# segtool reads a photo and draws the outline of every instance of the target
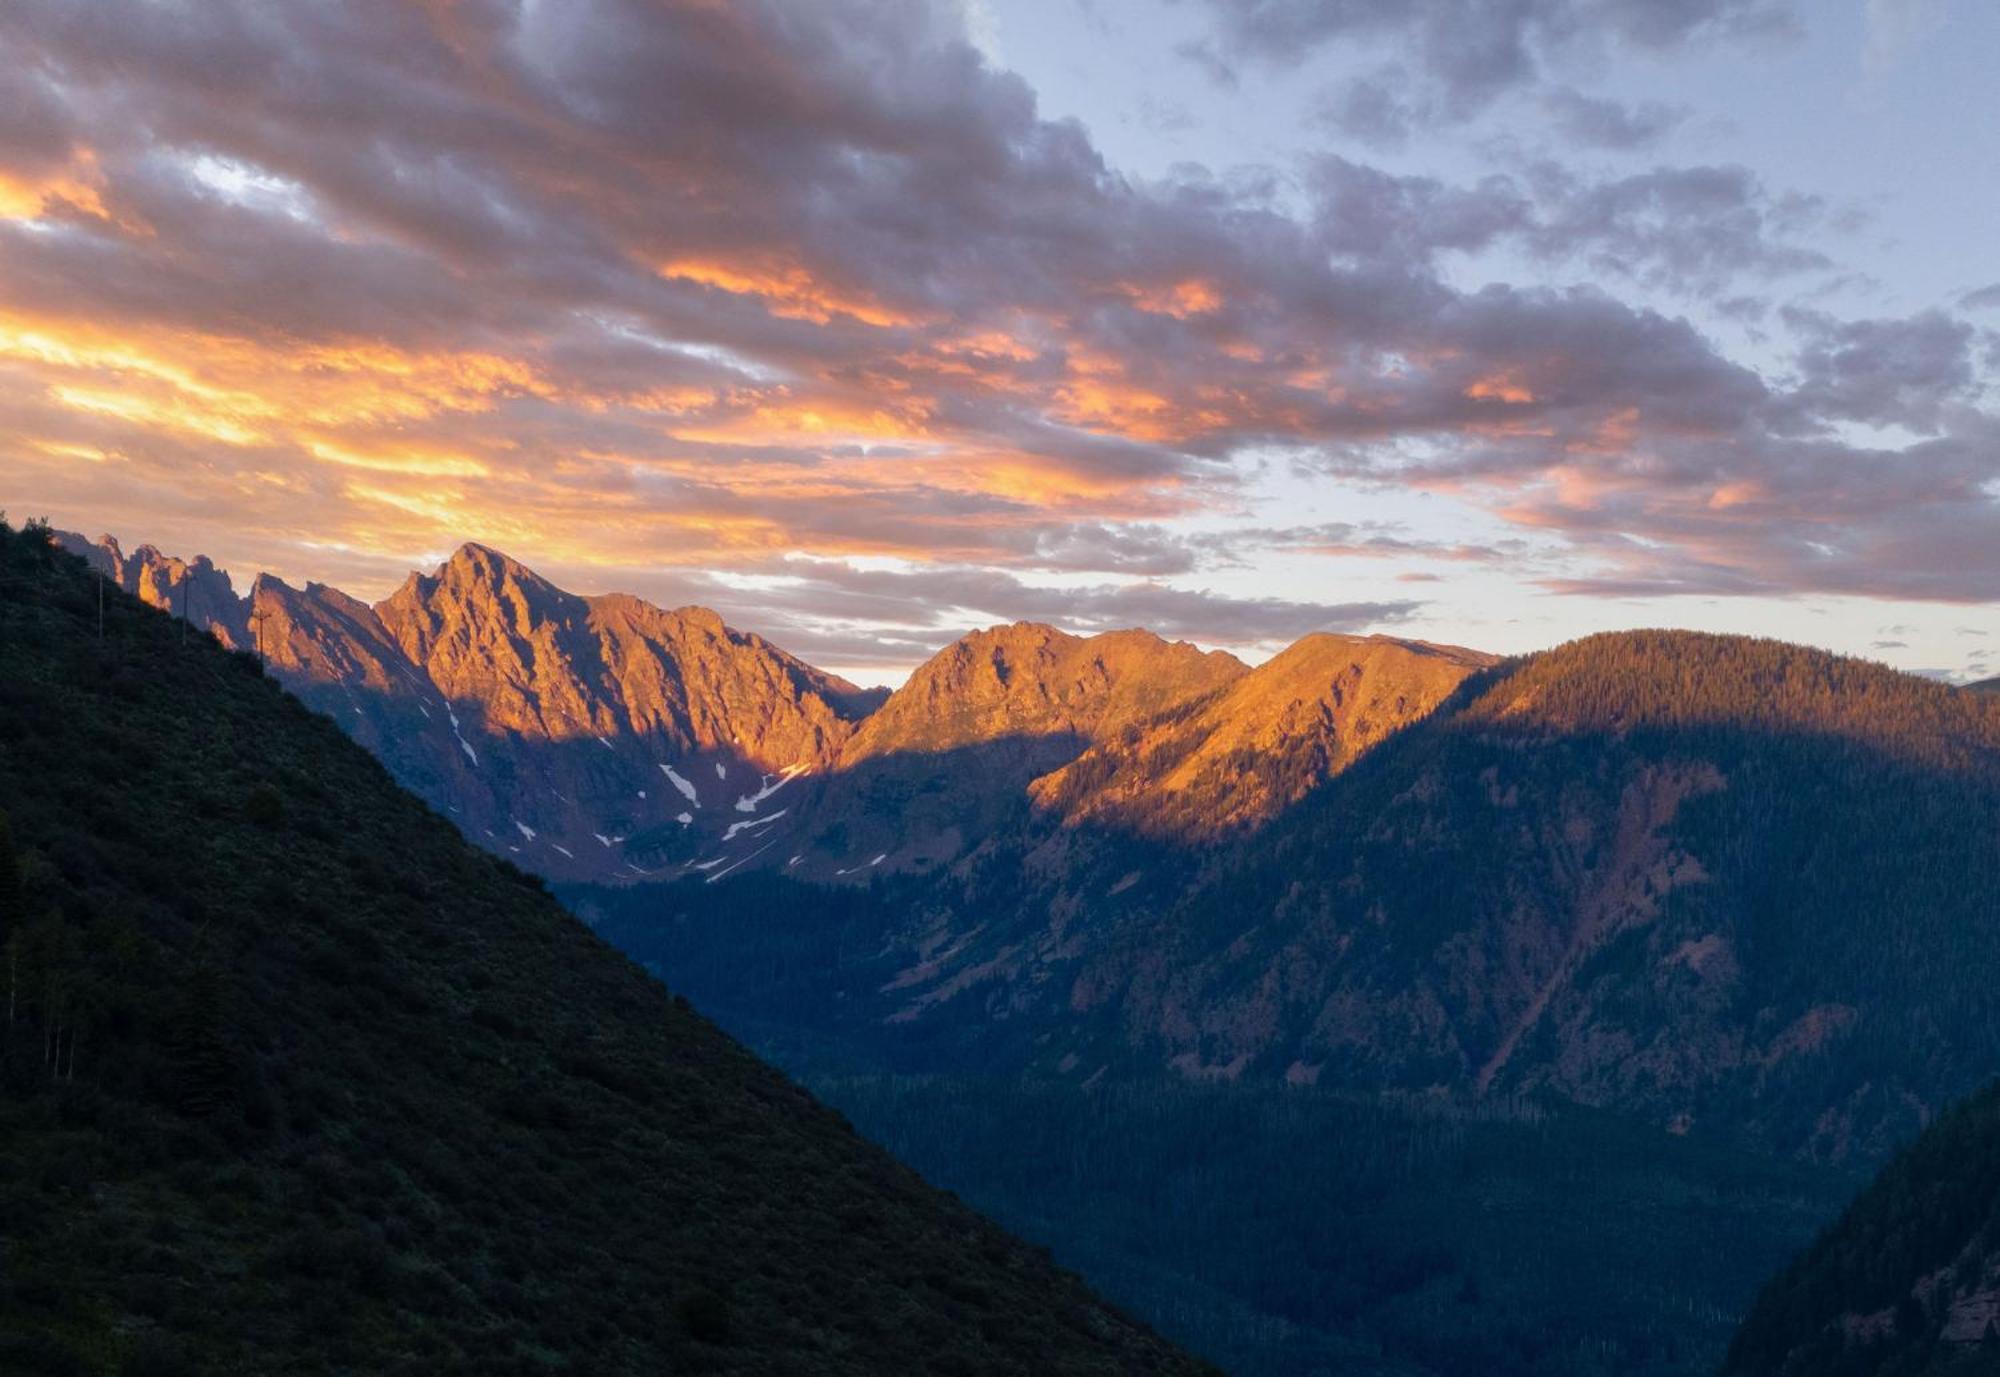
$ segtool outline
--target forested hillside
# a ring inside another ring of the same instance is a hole
[[[1628,1211],[1696,1201],[1709,1212],[1681,1257],[1726,1240],[1729,1267],[1690,1262],[1667,1288],[1647,1281],[1661,1254],[1625,1255],[1610,1238],[1589,1257],[1616,1285],[1578,1292],[1570,1253],[1523,1242],[1505,1282],[1524,1327],[1588,1337],[1511,1356],[1503,1370],[1550,1373],[1704,1370],[1761,1276],[1869,1169],[2000,1064],[2000,699],[1783,643],[1673,633],[1620,633],[1473,673],[1436,712],[1388,736],[1262,827],[1227,844],[1194,848],[1045,815],[1006,846],[935,877],[896,876],[838,897],[774,878],[572,894],[579,911],[725,1023],[820,1085],[869,1129],[942,1172],[969,1197],[1066,1247],[1177,1333],[1279,1372],[1303,1322],[1338,1352],[1357,1342],[1419,1372],[1467,1371],[1437,1298],[1445,1277],[1474,1275],[1496,1200],[1518,1205],[1517,1238],[1566,1226],[1592,1168],[1629,1163]],[[1226,1140],[1233,1160],[1324,1161],[1330,1183],[1355,1156],[1429,1151],[1393,1105],[1428,1096],[1465,1145],[1492,1138],[1482,1107],[1526,1103],[1552,1115],[1505,1181],[1469,1146],[1432,1177],[1415,1170],[1383,1191],[1272,1198],[1258,1172],[1232,1179],[1242,1222],[1199,1241],[1167,1234],[1145,1248],[1117,1220],[1216,1168],[1208,1144]],[[1063,1086],[1087,1121],[1091,1095],[1154,1096],[1153,1133],[1123,1136],[1097,1121],[1088,1180],[1064,1210],[1007,1164],[1036,1155],[1030,1104]],[[1441,1240],[1416,1298],[1341,1291],[1339,1259],[1265,1271],[1299,1232],[1345,1237],[1388,1273],[1403,1241]],[[939,1077],[963,1077],[992,1121],[993,1144],[958,1139],[925,1091]],[[1381,1100],[1384,1114],[1341,1118],[1343,1135],[1312,1141],[1284,1126],[1318,1095]],[[1218,1138],[1200,1089],[1263,1107]]]
[[[0,930],[7,980],[0,1106],[0,1372],[31,1374],[1193,1372],[1197,1365],[1089,1295],[1077,1281],[855,1136],[839,1116],[769,1069],[562,912],[536,879],[472,847],[345,736],[261,675],[255,656],[233,653],[97,581],[37,528],[0,528]]]
[[[1943,1377],[2000,1371],[2000,1086],[1993,1086],[1954,1107],[1884,1169],[1844,1215],[1765,1288],[1731,1346],[1724,1377]]]

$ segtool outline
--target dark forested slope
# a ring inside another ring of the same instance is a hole
[[[1032,1252],[893,1162],[567,917],[532,879],[472,847],[337,730],[234,655],[113,589],[104,599],[80,562],[51,550],[45,532],[0,530],[0,932],[6,951],[0,1109],[0,1369],[10,1373],[667,1372],[1174,1372],[1196,1367]]]
[[[1755,1147],[1861,1162],[1885,1153],[2000,1061],[2000,754],[2000,700],[1800,646],[1683,632],[1603,635],[1474,675],[1440,709],[1382,741],[1260,830],[1224,848],[1170,847],[1111,828],[1047,827],[931,883],[886,882],[869,905],[829,908],[839,922],[802,920],[810,902],[783,891],[676,889],[576,896],[606,932],[729,1020],[812,1018],[915,1071],[1027,1067],[1072,1080],[1151,1073],[1366,1089],[1546,1090],[1680,1132],[1719,1132]],[[741,959],[764,974],[754,983],[724,979]]]
[[[1841,1218],[1764,1290],[1731,1346],[1724,1377],[1940,1377],[2000,1371],[2000,1086],[1994,1086],[1951,1109],[1883,1171]]]

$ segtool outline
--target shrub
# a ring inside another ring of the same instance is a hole
[[[676,1318],[685,1333],[699,1342],[719,1344],[727,1341],[730,1327],[730,1314],[727,1300],[715,1290],[699,1288],[681,1296],[675,1306]]]

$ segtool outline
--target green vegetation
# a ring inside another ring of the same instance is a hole
[[[1954,1107],[1882,1171],[1844,1214],[1765,1288],[1730,1347],[1724,1377],[1940,1377],[2000,1370],[2000,1330],[1993,1318],[2000,1303],[2000,1084]]]
[[[44,529],[0,527],[0,1016],[0,1370],[12,1374],[1179,1372],[1197,1368],[1045,1260],[853,1135],[840,1117],[756,1060],[560,910],[537,881],[475,849],[338,731],[262,677],[258,665],[113,592],[99,637],[96,588],[80,562],[52,551]]]

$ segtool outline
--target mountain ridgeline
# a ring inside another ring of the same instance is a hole
[[[467,544],[433,575],[415,575],[373,607],[318,583],[298,589],[261,575],[242,600],[206,559],[188,565],[145,547],[126,559],[109,536],[94,544],[63,535],[63,543],[140,598],[206,625],[225,646],[260,652],[274,676],[368,747],[404,785],[453,818],[473,841],[552,876],[641,876],[750,815],[735,805],[766,800],[787,782],[828,768],[877,696],[808,666],[756,636],[732,630],[706,608],[663,610],[624,595],[578,598],[493,550]]]
[[[1520,660],[1395,638],[1311,635],[1258,667],[1135,630],[1083,638],[1028,623],[975,632],[944,648],[885,699],[822,673],[704,611],[569,594],[477,545],[371,608],[330,589],[259,580],[234,617],[212,565],[71,542],[136,596],[207,622],[225,645],[262,644],[273,674],[360,741],[476,844],[561,883],[571,909],[711,1016],[826,1094],[871,1134],[1234,1371],[1678,1376],[1711,1369],[1754,1290],[1870,1171],[2000,1063],[2000,697],[1784,643],[1666,631],[1602,634]],[[1823,1326],[1879,1339],[1882,1307],[1940,1363],[1965,1359],[1984,1246],[1960,1238],[1930,1272],[1770,1291],[1737,1350],[1746,1371],[1805,1371],[1829,1350]],[[1629,1237],[1602,1229],[1608,1211],[1647,1222]],[[1955,1311],[1926,1278],[1950,1261]]]
[[[1464,664],[1393,732],[1254,798],[1294,798],[1256,824],[1193,847],[1177,790],[1176,710],[1031,786],[1043,807],[946,872],[890,876],[799,921],[811,889],[760,876],[721,890],[686,885],[568,891],[576,910],[728,1025],[811,1079],[877,1137],[1016,1227],[1072,1247],[1098,1280],[1238,1371],[1283,1373],[1372,1353],[1384,1372],[1695,1373],[1713,1364],[1762,1270],[1807,1240],[1821,1208],[2000,1064],[2000,699],[1781,642],[1641,631],[1594,637],[1519,661]],[[1121,1144],[1066,1208],[953,1129],[926,1085],[969,1076],[1002,1124],[1050,1111]],[[1138,1232],[1126,1221],[1217,1169],[1203,1149],[1224,1122],[1235,1153],[1288,1161],[1435,1160],[1436,1170],[1360,1191],[1337,1175],[1308,1190],[1278,1173],[1228,1175],[1244,1225],[1188,1237]],[[1584,1259],[1485,1240],[1495,1197],[1519,1203],[1537,1236],[1562,1232],[1582,1199],[1556,1166],[1574,1151],[1627,1184],[1577,1231]],[[1151,761],[1160,828],[1121,812],[1120,768]],[[1161,1131],[1137,1142],[1092,1108],[1114,1093],[1148,1103]],[[1543,1125],[1520,1180],[1491,1175],[1512,1152],[1498,1124],[1518,1114]],[[1377,1107],[1342,1120],[1347,1141],[1303,1130],[1322,1098]],[[1258,768],[1224,749],[1236,772],[1203,816],[1223,820]],[[1605,1214],[1651,1219],[1644,1257],[1604,1233]],[[1473,1325],[1457,1293],[1485,1295],[1500,1313]],[[1366,1261],[1333,1256],[1310,1240],[1335,1235]],[[1624,1279],[1600,1296],[1577,1269]]]
[[[778,869],[800,879],[852,883],[877,874],[951,867],[1015,832],[1037,806],[1088,815],[1100,802],[1045,776],[1099,750],[1082,768],[1113,773],[1120,820],[1191,840],[1267,817],[1379,736],[1427,711],[1450,685],[1489,657],[1386,640],[1316,635],[1261,669],[1136,629],[1083,638],[1029,622],[972,633],[946,647],[893,694],[859,689],[694,606],[668,612],[626,595],[574,596],[500,553],[472,544],[372,606],[318,583],[298,589],[261,575],[244,598],[206,558],[184,563],[145,545],[127,557],[114,539],[59,534],[60,541],[134,596],[206,626],[227,647],[257,650],[279,681],[336,721],[477,843],[556,880],[633,881]],[[1187,757],[1149,802],[1147,770],[1164,748]]]
[[[1226,848],[1188,848],[1133,826],[1097,825],[1091,799],[1116,822],[1125,795],[1077,786],[1098,750],[1035,786],[1057,806],[943,877],[890,880],[844,932],[792,932],[781,916],[795,904],[768,894],[733,901],[772,913],[765,924],[701,922],[706,895],[582,892],[576,901],[641,958],[682,972],[710,1008],[749,1020],[797,1000],[826,1011],[839,1030],[910,1072],[999,1065],[1072,1079],[1157,1074],[1379,1090],[1541,1093],[1640,1116],[1671,1133],[1712,1132],[1771,1151],[1829,1160],[1878,1158],[2000,1062],[2000,994],[1986,978],[2000,954],[2000,700],[1791,645],[1680,633],[1628,633],[1591,638],[1527,660],[1482,668],[1455,661],[1459,684],[1439,706],[1352,760],[1323,762],[1296,802]],[[796,940],[799,969],[739,985],[725,978],[732,961]],[[1429,661],[1445,652],[1376,646],[1366,653]],[[1174,781],[1179,749],[1167,747],[1159,780]]]
[[[840,1117],[750,1055],[560,909],[534,877],[475,848],[341,733],[261,674],[256,658],[189,635],[121,592],[108,595],[39,528],[0,527],[0,941],[7,953],[8,993],[0,1059],[0,1371],[31,1373],[1194,1373],[1198,1365],[1094,1298],[1074,1279],[854,1135]]]

